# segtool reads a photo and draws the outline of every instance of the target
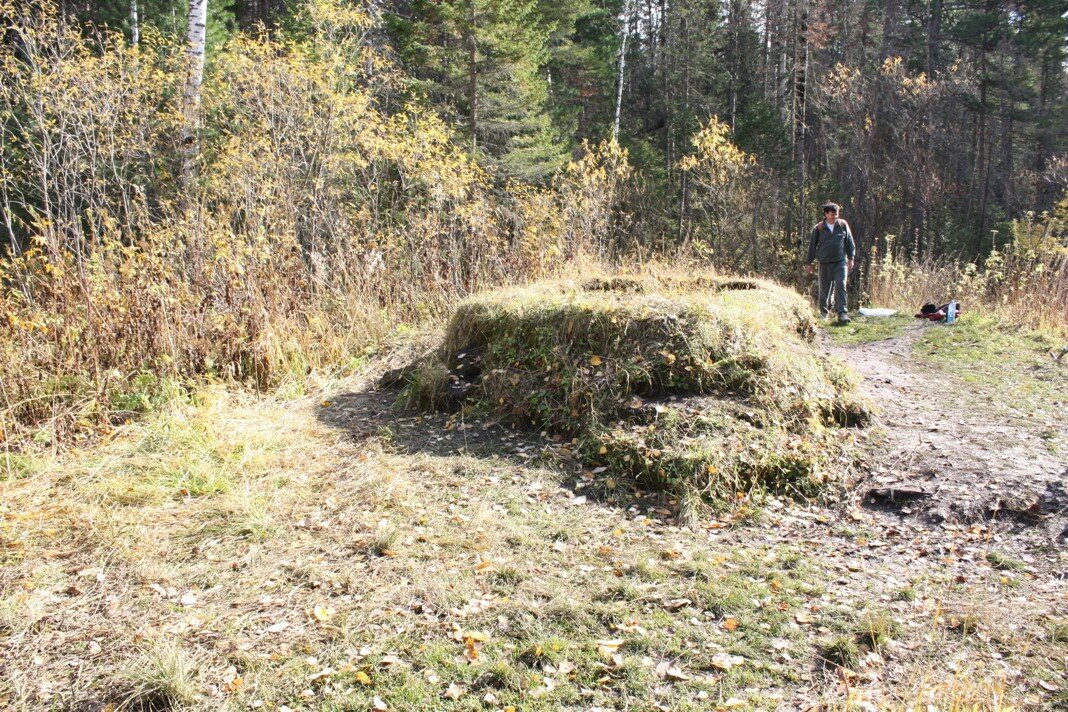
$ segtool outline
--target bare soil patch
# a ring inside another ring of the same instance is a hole
[[[946,327],[915,325],[898,336],[867,343],[830,349],[864,376],[866,390],[882,409],[882,436],[870,450],[869,474],[859,485],[865,507],[922,519],[929,524],[964,525],[987,523],[1012,533],[1015,547],[1045,549],[1063,547],[1068,533],[1068,458],[1050,445],[1050,425],[1017,410],[991,408],[977,387],[916,356],[914,347],[926,329]],[[1053,423],[1062,432],[1063,423]]]

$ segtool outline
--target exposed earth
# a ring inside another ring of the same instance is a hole
[[[985,525],[1002,534],[1012,548],[1062,552],[1068,533],[1068,460],[1064,452],[1056,453],[1050,444],[1064,423],[1036,422],[1031,414],[1009,407],[991,408],[989,392],[958,380],[914,354],[916,343],[926,328],[946,328],[924,324],[908,328],[902,335],[863,344],[829,348],[864,376],[866,389],[881,407],[885,442],[874,449],[869,476],[857,485],[865,506],[920,518],[928,525]]]

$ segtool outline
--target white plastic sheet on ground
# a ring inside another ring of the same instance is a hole
[[[875,317],[881,317],[892,316],[896,314],[897,310],[885,308],[872,308],[860,307],[859,312],[862,316]]]

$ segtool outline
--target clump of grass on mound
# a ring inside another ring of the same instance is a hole
[[[596,279],[580,282],[549,282],[481,294],[463,302],[452,315],[439,356],[409,376],[405,397],[410,405],[475,408],[499,418],[573,439],[576,451],[586,462],[663,488],[715,496],[755,486],[810,491],[830,477],[827,461],[836,453],[836,428],[864,423],[869,413],[846,369],[820,355],[813,344],[816,327],[810,307],[800,295],[769,282],[711,277]]]

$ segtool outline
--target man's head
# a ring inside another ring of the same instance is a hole
[[[831,202],[827,202],[823,207],[823,211],[825,216],[828,220],[835,220],[840,210],[838,204]]]

